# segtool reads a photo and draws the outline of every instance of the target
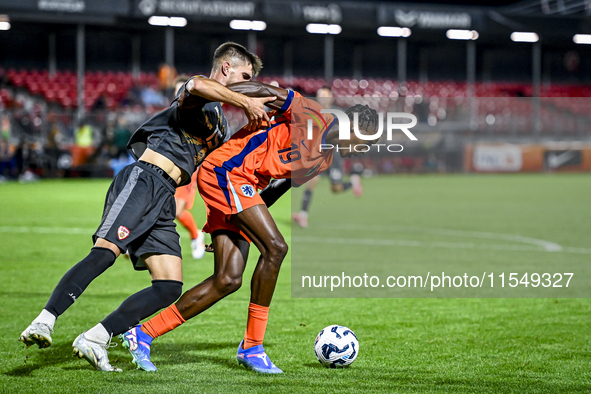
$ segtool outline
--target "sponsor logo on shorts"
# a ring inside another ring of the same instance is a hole
[[[121,240],[125,239],[130,235],[130,231],[125,226],[121,226],[118,228],[118,232],[117,232],[119,240]]]
[[[240,188],[244,196],[249,197],[253,197],[255,193],[255,191],[252,185],[242,185]]]

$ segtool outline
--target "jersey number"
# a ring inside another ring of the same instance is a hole
[[[301,155],[299,151],[297,150],[298,146],[296,144],[292,143],[290,148],[285,149],[281,150],[278,151],[279,157],[282,163],[284,164],[288,164],[301,159]]]

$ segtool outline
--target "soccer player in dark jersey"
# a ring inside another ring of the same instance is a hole
[[[191,240],[191,251],[193,259],[201,259],[204,255],[205,251],[204,236],[203,232],[198,229],[191,211],[193,206],[197,190],[196,178],[198,169],[193,175],[189,184],[177,188],[175,194],[176,214],[176,218],[181,225],[189,232]],[[175,81],[175,92],[179,91],[190,77],[187,75],[179,75]]]
[[[281,193],[288,190],[284,182],[289,179],[296,185],[301,185],[329,168],[333,158],[334,147],[339,147],[340,155],[347,156],[354,152],[351,145],[370,143],[357,138],[352,129],[348,140],[340,142],[336,119],[330,114],[321,114],[322,107],[315,101],[306,99],[293,91],[262,85],[260,89],[267,89],[269,94],[279,98],[269,105],[279,109],[271,124],[252,134],[243,129],[205,160],[198,175],[198,188],[207,208],[207,222],[203,229],[212,235],[214,255],[214,274],[183,294],[177,302],[140,326],[134,327],[121,336],[125,347],[129,349],[138,368],[150,371],[157,370],[150,358],[150,347],[153,339],[170,331],[206,310],[223,298],[240,288],[251,241],[255,244],[261,254],[251,280],[251,296],[244,339],[238,347],[237,358],[239,363],[259,373],[283,373],[266,355],[263,343],[270,306],[281,264],[287,252],[287,245],[267,208],[270,200],[265,201],[256,190],[266,188],[272,178],[283,182],[277,189]],[[358,112],[359,130],[375,133],[378,125],[378,113],[366,106],[357,105],[345,111],[350,119]],[[306,128],[307,112],[314,113],[319,121],[313,127],[312,139]],[[250,83],[242,83],[246,88]]]
[[[251,98],[228,89],[224,85],[249,80],[258,73],[262,65],[258,57],[236,43],[225,43],[215,50],[210,78],[194,77],[187,81],[170,106],[147,121],[132,135],[128,148],[138,162],[125,167],[114,179],[107,193],[102,220],[98,229],[93,236],[94,246],[86,257],[67,272],[58,283],[42,312],[19,337],[28,346],[36,344],[41,348],[51,346],[51,335],[56,319],[69,308],[93,280],[111,266],[119,255],[127,250],[136,270],[149,270],[152,280],[151,286],[127,298],[117,309],[98,324],[78,336],[73,343],[74,354],[89,361],[96,369],[106,371],[121,371],[110,364],[107,352],[112,336],[122,333],[157,311],[168,306],[180,296],[182,291],[182,265],[180,239],[174,224],[175,212],[174,193],[176,187],[187,184],[196,168],[207,156],[229,138],[228,127],[220,102],[228,103],[244,110],[249,122],[248,129],[253,131],[259,128],[262,122],[269,120],[263,104],[276,98]]]

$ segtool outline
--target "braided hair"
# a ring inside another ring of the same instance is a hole
[[[354,114],[357,113],[358,115],[358,123],[359,131],[361,132],[365,131],[374,132],[378,129],[379,125],[379,117],[377,111],[373,109],[366,105],[358,104],[348,108],[345,112],[351,121],[355,120],[354,119]]]

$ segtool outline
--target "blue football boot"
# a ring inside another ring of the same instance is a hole
[[[140,329],[141,325],[137,325],[125,333],[119,336],[123,343],[123,347],[129,350],[129,351],[133,357],[132,363],[136,365],[138,369],[141,369],[147,371],[158,371],[154,364],[150,360],[150,348],[153,338],[151,337]]]
[[[284,372],[273,364],[265,352],[263,345],[258,345],[245,350],[242,348],[243,340],[238,347],[237,356],[238,363],[258,373],[275,374],[283,373]]]

